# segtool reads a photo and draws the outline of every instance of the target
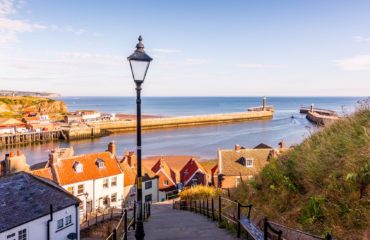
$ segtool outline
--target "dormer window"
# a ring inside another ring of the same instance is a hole
[[[105,163],[104,160],[98,158],[96,161],[96,164],[98,168],[104,168],[105,167]]]
[[[79,163],[81,162],[76,161],[73,165],[73,167],[77,173],[79,173],[83,172],[83,164]]]
[[[252,159],[246,159],[245,162],[245,166],[249,168],[252,168],[253,166],[253,164],[254,160]]]

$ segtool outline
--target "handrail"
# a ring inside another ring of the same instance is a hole
[[[134,203],[133,212],[133,216],[129,222],[128,219],[128,208],[125,208],[122,213],[122,215],[118,223],[114,228],[112,232],[104,239],[107,240],[116,240],[120,239],[127,240],[128,235],[128,231],[130,227],[134,227],[133,229],[135,229],[135,223],[136,223],[135,219],[136,211],[136,202]],[[151,214],[150,205],[152,204],[149,202],[145,202],[143,206],[144,208],[144,220],[149,218]],[[118,236],[118,230],[123,229],[122,235]]]
[[[283,232],[281,230],[277,230],[270,225],[270,223],[269,223],[267,218],[264,218],[264,240],[268,240],[268,230],[270,230],[274,233],[278,235],[278,240],[281,240],[281,236]]]
[[[237,237],[240,238],[242,231],[247,235],[247,239],[253,239],[263,237],[264,240],[268,239],[269,234],[273,234],[277,235],[278,239],[281,240],[283,237],[283,231],[285,226],[270,221],[266,218],[264,218],[264,223],[263,228],[256,226],[251,219],[251,215],[252,207],[256,213],[256,209],[259,213],[261,211],[255,207],[251,204],[244,205],[239,202],[234,201],[220,196],[216,198],[196,200],[191,199],[185,200],[173,200],[173,207],[174,209],[191,211],[206,216],[214,221],[218,221],[219,225],[222,226],[223,224],[223,219],[237,227]],[[286,227],[288,229],[287,232],[292,231],[307,235],[316,237],[322,240],[331,240],[332,236],[328,233],[325,238],[312,235],[301,231]],[[241,208],[248,208],[248,213],[244,212],[244,215],[242,216]],[[253,230],[253,226],[257,231],[257,228],[260,232],[259,235],[254,235],[256,234]],[[246,216],[249,222],[246,226],[243,220]],[[234,206],[230,204],[237,204],[236,213]],[[249,229],[248,224],[252,224],[252,229]],[[277,229],[275,228],[275,224],[279,228]],[[211,205],[208,203],[211,199]],[[283,228],[282,231],[279,227]],[[224,200],[226,203],[225,205]],[[231,215],[230,212],[231,209]]]

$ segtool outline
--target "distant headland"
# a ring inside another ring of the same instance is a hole
[[[21,91],[5,90],[0,90],[0,96],[12,96],[14,97],[19,96],[36,97],[52,98],[57,97],[61,97],[61,94],[56,93],[42,92]]]

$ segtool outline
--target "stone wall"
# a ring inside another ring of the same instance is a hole
[[[204,115],[194,116],[174,117],[160,118],[142,119],[142,128],[145,129],[170,128],[175,127],[173,128],[181,127],[203,125],[216,124],[248,121],[257,120],[264,120],[273,118],[273,113],[270,111],[259,111],[257,112],[244,112],[236,113],[220,114]],[[128,121],[121,120],[123,121],[102,122],[89,124],[92,126],[98,127],[101,129],[113,130],[128,131],[135,131],[136,127],[136,120],[126,120]]]

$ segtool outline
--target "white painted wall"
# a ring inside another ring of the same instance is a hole
[[[53,220],[50,224],[50,235],[52,240],[66,240],[69,233],[76,233],[76,227],[77,225],[78,239],[80,239],[79,233],[80,229],[79,220],[79,214],[77,214],[77,210],[75,205],[66,208],[59,211],[53,213]],[[7,231],[0,233],[0,240],[18,240],[18,232],[26,228],[27,236],[27,240],[47,240],[47,228],[48,220],[50,220],[50,216],[49,214],[32,221],[19,226]],[[63,218],[65,223],[65,218],[71,214],[72,223],[66,227],[64,227],[57,231],[57,220]],[[13,233],[15,233],[14,238],[7,238],[8,234],[9,235]],[[75,220],[77,215],[77,221]]]
[[[75,183],[61,186],[67,190],[72,185],[74,189],[73,195],[78,197],[82,201],[83,207],[83,211],[80,213],[83,214],[86,212],[86,203],[92,200],[92,207],[93,211],[99,208],[104,208],[107,206],[103,205],[103,199],[106,195],[110,199],[115,192],[117,195],[117,201],[114,203],[110,202],[110,207],[114,207],[121,208],[122,204],[122,200],[124,195],[124,176],[122,173],[114,176],[107,177],[109,183],[107,188],[103,188],[103,179],[107,178],[102,178],[98,179]],[[84,184],[84,194],[79,194],[78,193],[78,185]],[[112,178],[117,176],[116,186],[111,186]],[[85,194],[87,192],[87,197]]]
[[[143,199],[144,202],[145,200],[145,196],[151,194],[152,196],[152,202],[154,203],[159,201],[158,190],[158,178],[155,178],[148,181],[142,183]],[[145,183],[151,181],[152,183],[152,187],[149,189],[145,189]]]

